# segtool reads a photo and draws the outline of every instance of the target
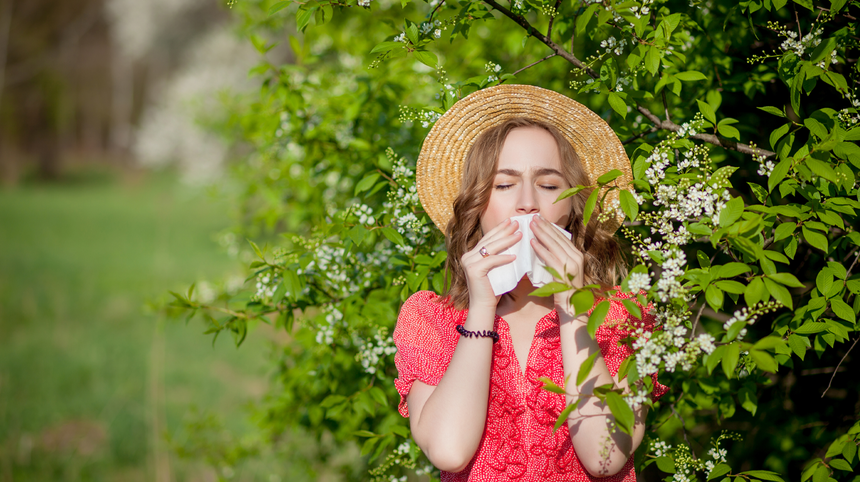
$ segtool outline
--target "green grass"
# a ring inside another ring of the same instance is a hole
[[[224,415],[226,427],[239,434],[251,430],[242,407],[262,394],[266,386],[266,337],[259,332],[252,333],[238,351],[227,336],[219,339],[214,349],[200,324],[168,321],[145,306],[149,300],[164,299],[168,289],[183,290],[194,281],[241,273],[241,267],[213,242],[213,234],[228,226],[227,207],[204,193],[178,184],[171,176],[161,175],[141,179],[26,186],[0,191],[0,480],[162,480],[167,473],[172,480],[203,480],[212,477],[196,464],[179,460],[169,452],[164,434],[176,433],[192,407]]]

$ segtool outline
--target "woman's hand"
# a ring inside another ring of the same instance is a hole
[[[461,265],[464,270],[470,298],[470,307],[485,306],[494,310],[501,296],[495,296],[487,274],[493,268],[514,262],[516,255],[501,255],[500,253],[512,246],[522,238],[522,232],[516,231],[518,227],[517,222],[506,219],[487,233],[477,244],[473,249],[465,253],[461,258]],[[484,257],[480,251],[483,247],[490,256]]]
[[[571,241],[547,220],[538,215],[532,218],[531,227],[535,237],[532,241],[532,247],[537,255],[548,267],[552,268],[564,278],[558,281],[572,285],[576,289],[580,288],[586,284],[584,280],[584,256]],[[574,309],[569,302],[574,290],[554,294],[554,299],[557,309],[563,310],[570,315],[575,315]],[[572,280],[567,280],[568,274],[573,276]]]

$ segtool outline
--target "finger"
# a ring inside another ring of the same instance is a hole
[[[544,264],[552,268],[558,273],[562,273],[563,269],[561,269],[561,260],[551,252],[542,244],[537,239],[533,239],[531,245],[536,254],[544,263]]]
[[[484,234],[482,241],[495,236],[500,233],[504,231],[508,231],[515,230],[517,225],[516,221],[512,222],[510,218],[503,221]]]
[[[487,233],[468,253],[478,253],[482,247],[487,247],[492,243],[498,240],[515,234],[518,228],[518,223],[515,221],[503,226],[501,225]]]
[[[494,255],[478,260],[469,266],[478,276],[486,276],[488,272],[494,268],[512,263],[516,259],[516,255]]]
[[[518,241],[522,239],[523,233],[518,231],[509,235],[498,238],[493,241],[483,245],[490,255],[496,255],[515,245]],[[480,248],[479,246],[476,252],[478,255],[483,257],[480,253]]]
[[[546,246],[549,250],[560,250],[573,260],[578,261],[582,259],[582,253],[576,247],[573,242],[554,226],[543,218],[536,217],[533,231],[537,239]]]

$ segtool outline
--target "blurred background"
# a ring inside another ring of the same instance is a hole
[[[271,331],[255,330],[239,351],[227,337],[210,344],[199,325],[183,325],[158,313],[169,290],[183,290],[193,282],[206,279],[237,286],[243,284],[241,262],[225,245],[231,207],[222,200],[227,184],[217,183],[229,151],[206,125],[216,120],[223,97],[256,88],[246,74],[259,55],[240,41],[227,6],[209,0],[0,0],[0,480],[213,480],[234,475],[176,455],[173,444],[187,444],[185,427],[193,424],[216,439],[221,432],[235,438],[251,430],[246,404],[266,392],[266,349],[278,341]],[[256,472],[267,480],[281,480],[263,467]],[[205,283],[197,285],[198,292],[215,288]]]

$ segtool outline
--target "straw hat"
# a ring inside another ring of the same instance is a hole
[[[456,103],[438,119],[424,141],[417,163],[417,189],[420,201],[428,215],[443,233],[453,214],[453,204],[461,186],[463,166],[467,153],[477,138],[485,129],[498,125],[511,118],[524,117],[554,125],[571,144],[578,155],[592,184],[598,177],[613,169],[619,169],[623,174],[616,181],[619,186],[626,187],[633,179],[629,160],[621,142],[606,122],[587,107],[559,93],[535,86],[503,84],[474,92]],[[613,233],[621,224],[624,216],[616,216],[603,223],[603,228]],[[613,190],[606,198],[607,206],[619,198],[618,190]]]

